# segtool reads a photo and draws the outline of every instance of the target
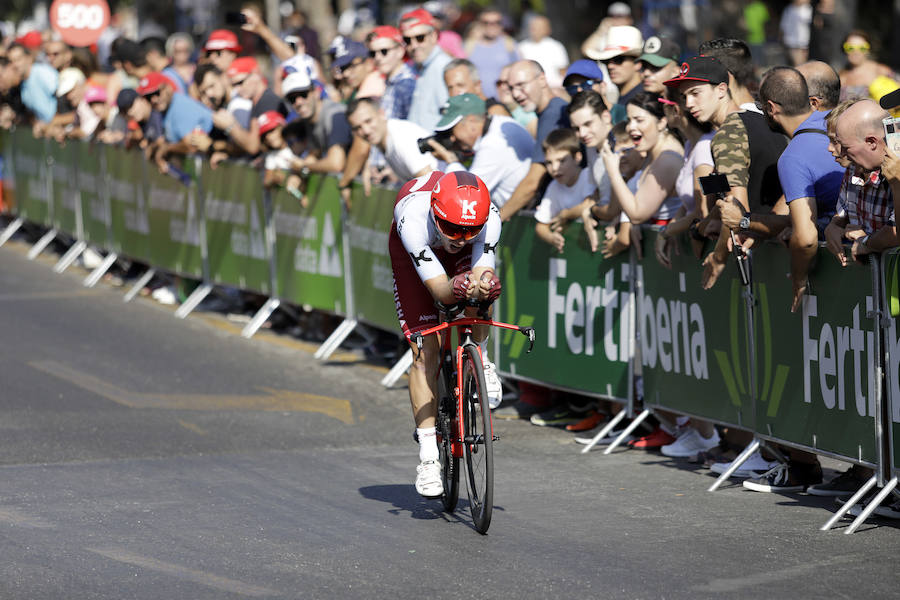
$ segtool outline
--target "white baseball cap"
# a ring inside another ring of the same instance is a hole
[[[282,83],[282,94],[286,96],[292,92],[310,89],[313,85],[311,80],[305,70],[304,68],[290,73],[286,76]]]
[[[60,72],[56,94],[59,98],[68,93],[77,85],[85,81],[85,77],[83,73],[79,68],[69,67],[64,69]]]
[[[632,26],[615,26],[609,28],[606,36],[605,43],[602,49],[592,48],[593,52],[586,55],[590,58],[601,61],[610,59],[620,55],[638,56],[642,53],[643,43],[643,38],[640,30]]]

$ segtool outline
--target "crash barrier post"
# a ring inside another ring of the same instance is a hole
[[[591,252],[586,234],[578,224],[569,225],[565,233],[565,246],[562,254],[536,236],[534,216],[530,212],[516,215],[504,225],[498,249],[499,275],[504,289],[496,305],[497,317],[522,326],[534,326],[539,333],[531,353],[526,353],[524,340],[510,332],[498,334],[498,349],[493,356],[499,372],[508,377],[549,387],[612,400],[623,405],[622,410],[608,426],[609,430],[624,417],[633,415],[634,281],[634,265],[628,252],[608,259]],[[603,437],[598,435],[587,450]]]
[[[749,289],[740,286],[730,263],[712,290],[700,290],[701,266],[683,239],[670,271],[661,267],[652,254],[656,233],[646,229],[641,262],[632,253],[605,260],[588,249],[585,235],[576,224],[567,228],[565,253],[559,254],[535,237],[533,218],[523,213],[504,226],[499,269],[505,290],[496,308],[505,320],[542,330],[533,354],[525,354],[514,336],[498,335],[494,360],[507,377],[622,402],[633,416],[633,356],[640,350],[644,387],[644,408],[657,408],[755,431],[758,440],[816,452],[876,469],[884,496],[896,485],[899,459],[895,441],[900,417],[899,355],[896,322],[881,315],[897,300],[896,253],[886,254],[886,265],[840,267],[822,248],[810,277],[810,290],[798,314],[789,313],[791,290],[787,251],[774,244],[762,244],[753,250],[753,283]],[[396,328],[387,285],[390,264],[385,245],[394,192],[380,189],[366,199],[355,189],[353,210],[342,219],[340,197],[335,178],[312,176],[307,183],[308,208],[287,193],[273,192],[268,212],[258,171],[246,165],[224,164],[212,171],[204,162],[199,186],[195,173],[183,182],[159,174],[140,154],[106,146],[78,146],[49,150],[50,141],[32,139],[29,131],[17,130],[4,136],[4,149],[19,218],[27,220],[156,267],[216,284],[238,287],[391,330]],[[73,195],[67,197],[65,187],[73,182],[56,165],[69,160],[78,165]],[[888,405],[881,400],[881,382],[886,382]],[[882,318],[887,339],[881,352]],[[53,154],[53,176],[46,159]]]

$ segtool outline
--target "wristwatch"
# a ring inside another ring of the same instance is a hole
[[[739,222],[739,228],[742,230],[748,230],[750,227],[750,222],[751,212],[745,212],[743,216]]]

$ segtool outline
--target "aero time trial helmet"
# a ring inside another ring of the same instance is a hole
[[[453,240],[463,239],[468,241],[479,234],[488,218],[491,204],[490,193],[485,183],[478,176],[466,171],[459,171],[446,174],[437,181],[431,195],[431,213],[438,231],[447,238]]]

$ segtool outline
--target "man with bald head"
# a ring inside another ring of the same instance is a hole
[[[527,175],[518,185],[510,198],[501,209],[501,216],[504,221],[533,201],[546,184],[547,169],[544,164],[543,141],[550,132],[559,128],[568,128],[570,124],[566,110],[567,103],[552,93],[542,68],[536,61],[522,60],[513,64],[508,75],[508,83],[514,99],[525,111],[535,111],[538,117],[536,142],[532,156],[532,163]]]
[[[789,67],[774,67],[766,73],[760,86],[759,97],[764,115],[772,127],[782,129],[791,139],[778,161],[778,171],[790,217],[792,232],[789,246],[791,253],[791,271],[794,293],[791,309],[796,313],[807,287],[807,272],[816,253],[820,229],[824,228],[834,214],[844,171],[834,160],[828,149],[829,141],[826,128],[824,112],[814,111],[809,101],[810,93],[804,76],[796,69]]]
[[[835,142],[840,145],[841,154],[851,161],[857,169],[853,177],[858,188],[857,193],[846,195],[848,224],[844,232],[844,238],[853,241],[851,255],[855,259],[871,252],[880,252],[890,247],[900,245],[895,226],[892,181],[896,186],[897,180],[886,175],[896,172],[894,168],[897,158],[890,154],[885,144],[882,120],[890,115],[874,101],[867,99],[856,102],[838,117],[835,128]],[[882,172],[883,163],[891,168]]]
[[[809,101],[814,110],[827,112],[836,107],[840,100],[840,78],[836,71],[827,63],[820,61],[809,61],[796,67],[806,80],[809,93]]]

